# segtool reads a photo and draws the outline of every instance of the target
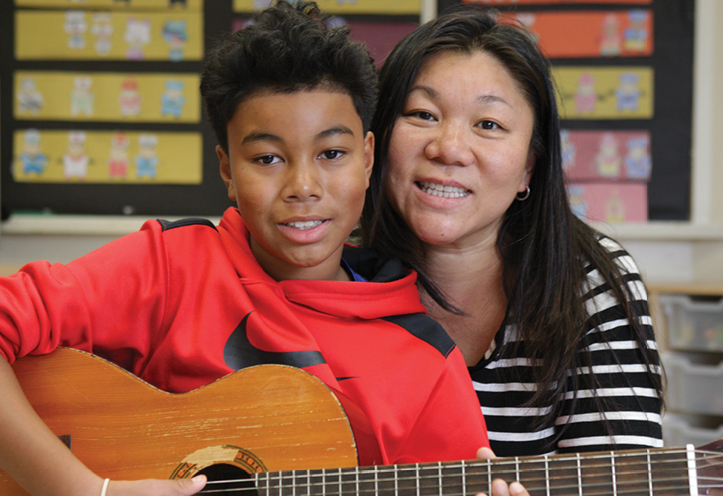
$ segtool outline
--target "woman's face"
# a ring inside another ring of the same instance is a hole
[[[386,187],[393,206],[424,244],[439,245],[471,246],[486,240],[495,242],[504,214],[518,192],[523,192],[531,177],[535,156],[529,151],[535,113],[515,80],[501,63],[485,52],[475,51],[469,54],[448,51],[433,55],[423,63],[393,128],[389,148]]]

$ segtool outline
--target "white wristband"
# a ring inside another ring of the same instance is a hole
[[[101,491],[100,496],[106,496],[107,488],[110,481],[110,479],[108,478],[106,478],[103,483]]]

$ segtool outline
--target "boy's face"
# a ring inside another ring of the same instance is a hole
[[[277,280],[292,279],[349,280],[340,264],[343,244],[360,217],[373,163],[374,136],[370,133],[364,134],[361,120],[349,94],[319,88],[311,90],[289,93],[265,93],[242,100],[228,126],[228,154],[219,146],[217,152],[220,162],[220,170],[231,200],[236,202],[250,234],[250,245],[255,257],[267,273]]]

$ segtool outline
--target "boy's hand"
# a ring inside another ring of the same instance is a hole
[[[492,483],[492,492],[491,496],[529,496],[529,494],[523,485],[518,482],[513,482],[508,485],[503,479],[495,479]],[[477,459],[482,460],[495,459],[496,457],[492,450],[489,448],[484,447],[479,449],[477,453]],[[483,493],[479,493],[475,496],[487,496]]]
[[[201,475],[191,479],[169,480],[157,480],[153,479],[134,481],[119,481],[111,480],[107,487],[106,496],[190,496],[199,492],[205,485],[207,480],[205,476]]]

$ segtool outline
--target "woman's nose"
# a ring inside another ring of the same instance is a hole
[[[457,123],[448,122],[442,124],[437,128],[435,136],[426,147],[426,154],[429,159],[440,161],[445,165],[452,165],[467,166],[471,165],[474,159],[474,155],[470,146],[470,132],[466,127]]]

